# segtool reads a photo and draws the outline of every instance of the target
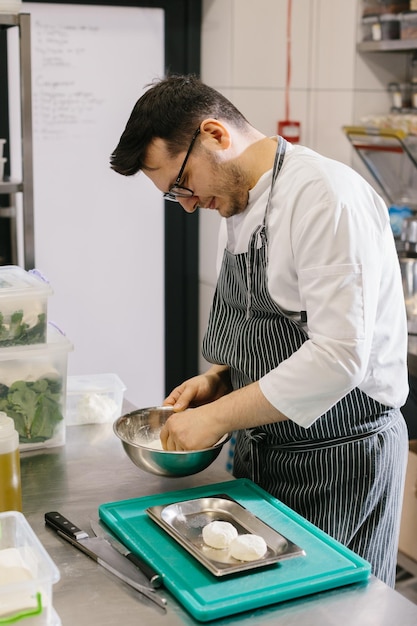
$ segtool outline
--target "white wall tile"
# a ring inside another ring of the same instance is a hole
[[[312,91],[308,89],[300,89],[296,90],[292,90],[290,98],[291,105],[290,108],[290,117],[292,121],[298,121],[300,124],[300,143],[309,147],[314,148],[313,141],[313,137],[311,131],[311,112],[312,114],[311,101]]]
[[[354,88],[361,90],[365,89],[370,90],[380,90],[382,86],[386,86],[389,82],[401,80],[405,80],[407,73],[407,56],[403,54],[393,53],[388,53],[374,52],[372,53],[360,53],[356,56]]]
[[[384,115],[389,112],[391,105],[391,99],[387,89],[381,90],[356,90],[353,95],[354,99],[354,106],[352,118],[352,123],[359,123],[364,116],[370,116],[376,114]]]
[[[277,121],[284,118],[284,91],[275,89],[245,89],[235,89],[233,93],[233,102],[242,112],[247,118],[252,125],[268,136],[276,135],[277,129]]]
[[[356,14],[357,8],[355,2],[343,0],[318,0],[314,35],[311,52],[315,60],[313,68],[313,80],[312,87],[319,89],[351,89],[354,81],[355,49],[356,43]]]
[[[300,1],[293,0],[292,5],[290,55],[291,68],[290,85],[291,89],[305,89],[311,87],[311,75],[313,55],[312,54],[312,42],[314,27],[314,0]],[[286,64],[287,55],[285,50],[282,56],[282,62]]]
[[[232,84],[233,80],[232,70],[233,52],[233,18],[234,0],[204,0],[203,4],[201,46],[201,75],[204,81],[213,86],[228,86]]]
[[[286,0],[235,0],[233,32],[234,51],[233,56],[233,76],[234,86],[254,88],[268,86],[281,86],[285,84],[285,65],[282,61],[282,53],[285,49],[286,15]]]
[[[350,164],[351,154],[349,142],[342,129],[352,118],[353,98],[351,91],[328,91],[324,90],[315,92],[311,98],[314,111],[315,125],[314,137],[312,139],[312,148],[325,155],[343,162]]]
[[[263,89],[235,89],[233,92],[233,102],[244,114],[253,126],[268,136],[276,135],[278,122],[286,120],[285,111],[285,90]],[[292,91],[290,99],[290,118],[301,123],[301,143],[310,146],[310,135],[308,131],[310,119],[310,103],[311,93],[308,89]]]

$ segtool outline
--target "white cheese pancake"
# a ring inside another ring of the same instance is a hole
[[[203,527],[202,532],[204,542],[209,546],[214,548],[221,549],[228,548],[233,540],[239,535],[236,529],[231,523],[223,521],[213,521]]]
[[[233,540],[230,545],[230,553],[233,558],[242,561],[253,561],[262,558],[265,554],[267,550],[267,546],[265,540],[260,536],[252,534],[243,534],[245,535],[240,535]]]

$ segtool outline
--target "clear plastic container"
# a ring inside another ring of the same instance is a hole
[[[384,14],[367,15],[363,17],[361,21],[362,29],[362,41],[375,41],[399,39],[401,31],[401,18],[399,14],[395,14],[383,13]]]
[[[75,425],[93,423],[101,423],[112,422],[122,415],[122,407],[124,395],[126,387],[117,375],[112,373],[105,374],[69,376],[67,380],[67,397],[66,420],[66,425]]]
[[[19,434],[19,450],[22,451],[59,446],[65,444],[65,419],[67,370],[68,354],[73,348],[71,342],[53,324],[48,324],[47,342],[43,344],[5,348],[0,351],[0,411],[3,411],[14,420],[16,429]]]
[[[401,26],[400,16],[397,14],[382,14],[379,19],[380,19],[381,31],[381,40],[388,40],[399,39],[400,35],[400,24]]]
[[[378,15],[368,15],[363,17],[361,22],[362,26],[362,41],[378,41],[382,39],[380,19]]]
[[[395,82],[391,82],[388,86],[388,91],[391,97],[391,109],[402,109],[402,96],[401,91],[400,84]]]
[[[25,626],[54,626],[61,623],[53,608],[53,586],[61,577],[58,569],[40,542],[22,513],[14,511],[0,513],[0,624],[21,624]]]
[[[414,110],[414,115],[417,110],[417,82],[413,83],[411,83],[411,106]]]
[[[390,93],[391,101],[391,112],[398,112],[408,108],[411,106],[411,83],[397,83],[393,82],[388,84],[388,92]]]
[[[402,12],[401,19],[401,24],[400,33],[401,39],[417,39],[417,11]]]
[[[36,271],[28,272],[18,266],[9,265],[0,267],[0,348],[15,346],[22,346],[46,342],[48,296],[52,294],[52,289],[49,283]]]

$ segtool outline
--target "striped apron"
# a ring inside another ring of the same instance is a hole
[[[233,459],[233,473],[235,477],[249,478],[321,529],[369,561],[376,576],[394,587],[400,518],[408,445],[407,428],[399,410],[382,405],[356,388],[335,405],[308,428],[302,428],[290,420],[238,431]],[[267,246],[268,242],[267,219],[270,208],[272,191],[284,159],[286,142],[279,137],[270,192],[263,221],[252,234],[247,252],[235,255],[225,250],[203,346],[203,355],[209,362],[229,365],[233,390],[258,380],[297,350],[307,338],[305,330],[293,319],[286,316],[272,299],[267,289]]]

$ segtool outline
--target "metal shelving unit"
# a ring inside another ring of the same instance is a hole
[[[358,43],[356,48],[358,52],[410,52],[417,49],[417,39],[397,39],[395,40],[367,41],[365,41]]]
[[[33,181],[33,151],[32,128],[32,97],[31,74],[31,43],[30,14],[25,13],[15,14],[0,14],[0,29],[19,28],[19,53],[20,87],[21,137],[22,180],[5,180],[0,183],[0,194],[9,196],[9,206],[0,208],[0,218],[9,218],[11,222],[11,236],[12,262],[17,265],[18,259],[18,237],[16,225],[17,211],[17,194],[22,194],[23,244],[23,264],[26,269],[32,269],[34,265],[34,204]]]

